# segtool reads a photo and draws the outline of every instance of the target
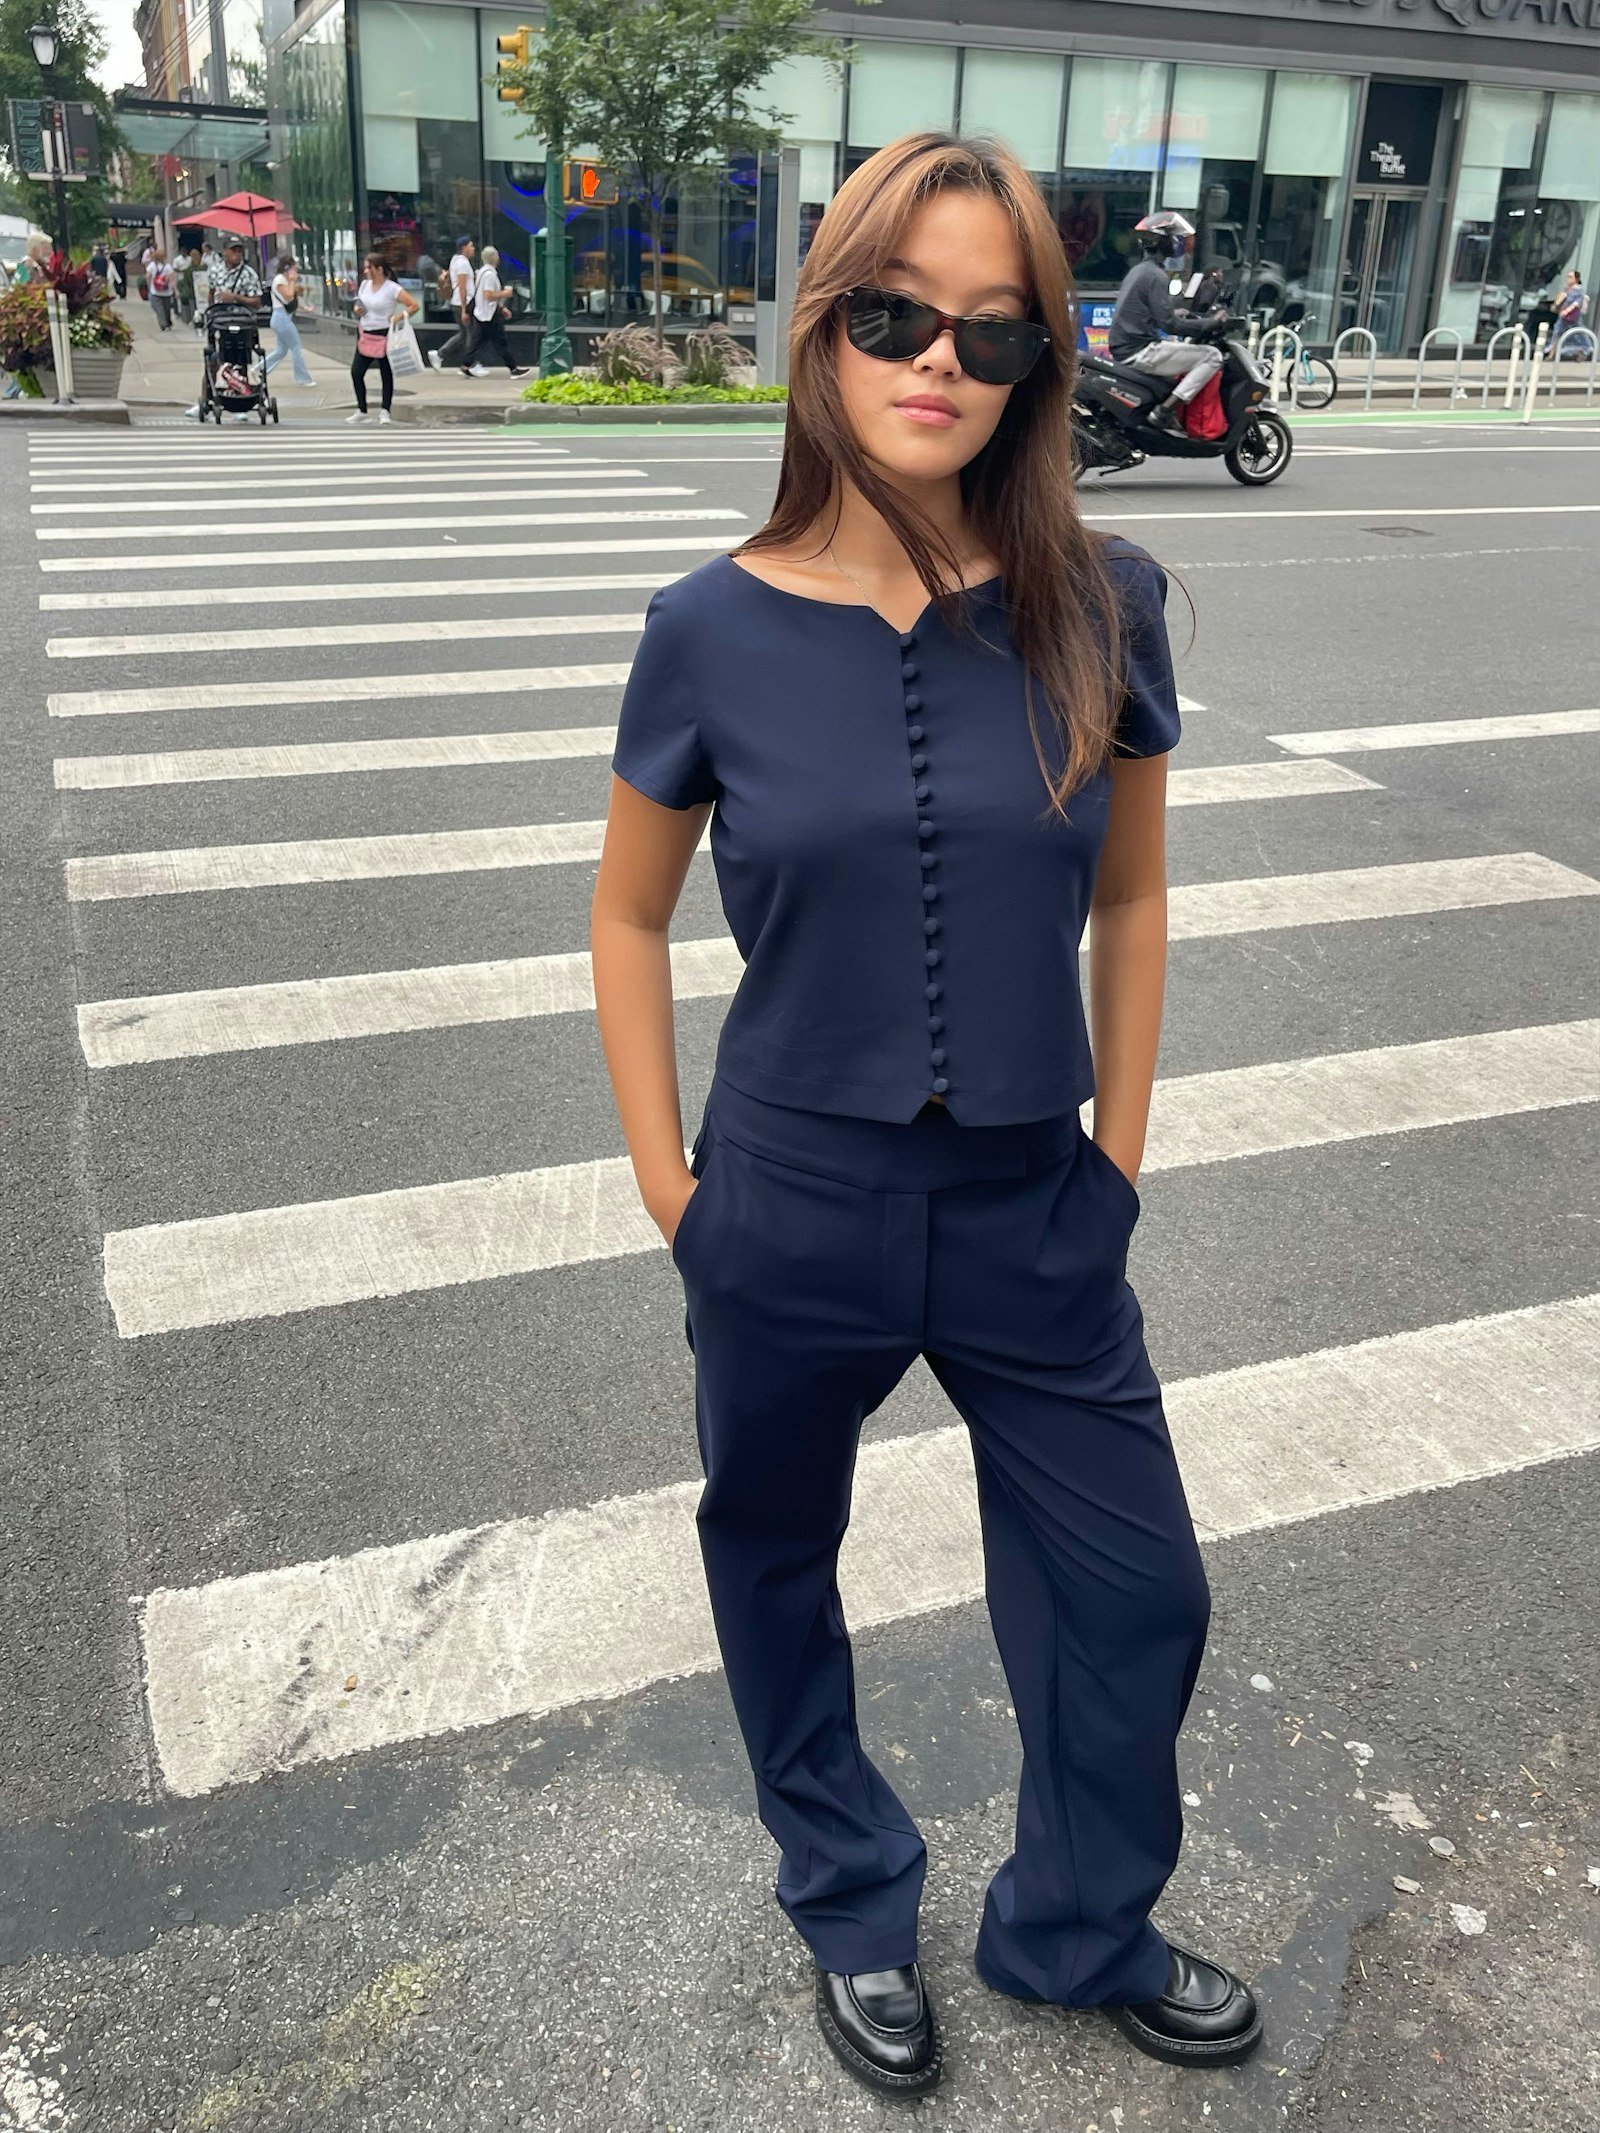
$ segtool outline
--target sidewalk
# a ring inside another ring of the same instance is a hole
[[[133,332],[134,346],[123,371],[121,397],[135,419],[181,411],[196,401],[201,373],[202,336],[175,320],[170,332],[161,333],[149,305],[134,294],[114,306]],[[356,411],[349,369],[356,342],[339,321],[298,316],[313,389],[296,386],[289,358],[274,368],[270,382],[284,423],[292,423],[299,413],[315,413],[321,420]],[[469,379],[456,369],[437,374],[429,368],[422,376],[396,379],[394,413],[397,424],[501,423],[523,385],[499,369],[483,379]],[[378,405],[379,381],[375,371],[368,374],[369,406]],[[273,341],[263,304],[263,346],[270,352]]]

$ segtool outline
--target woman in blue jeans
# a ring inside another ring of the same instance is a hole
[[[267,375],[287,356],[291,359],[294,382],[301,387],[312,387],[315,382],[309,370],[294,315],[298,302],[298,264],[291,254],[278,256],[271,288],[272,304],[270,322],[276,345],[265,361],[264,370]]]

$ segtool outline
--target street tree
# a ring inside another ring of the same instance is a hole
[[[10,99],[37,99],[47,94],[92,104],[98,116],[103,159],[117,146],[118,135],[109,98],[93,76],[107,53],[96,9],[83,0],[0,0],[0,105]],[[69,235],[74,246],[86,247],[104,232],[108,217],[108,193],[102,181],[91,180],[66,186]],[[41,229],[53,232],[56,226],[51,186],[11,173],[10,182],[25,202],[24,210]],[[30,42],[29,29],[42,18],[54,24],[61,39],[50,85],[45,85]]]
[[[527,68],[503,72],[497,80],[523,89],[530,134],[561,144],[568,155],[578,143],[617,171],[621,184],[642,208],[650,239],[655,334],[662,337],[664,236],[668,202],[695,176],[726,165],[728,159],[776,147],[792,114],[768,108],[765,85],[774,66],[804,49],[839,69],[848,49],[837,40],[813,34],[813,0],[559,0],[543,32],[532,40]],[[562,211],[558,201],[547,203],[547,215]]]

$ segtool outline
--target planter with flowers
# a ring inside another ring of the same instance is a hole
[[[65,301],[73,364],[73,396],[83,400],[117,399],[125,357],[132,347],[132,332],[112,308],[104,282],[85,265],[76,265],[59,252],[50,257],[43,283],[31,282],[0,295],[0,365],[19,379],[25,397],[53,396],[57,387],[44,287],[52,286]]]

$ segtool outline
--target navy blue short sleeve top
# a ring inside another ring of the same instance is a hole
[[[1067,822],[1049,806],[999,579],[970,592],[977,642],[946,624],[932,605],[902,634],[868,606],[832,604],[781,591],[721,555],[653,595],[623,700],[612,767],[619,777],[669,809],[714,803],[709,841],[726,919],[746,966],[720,1032],[716,1070],[739,1089],[769,1102],[903,1123],[936,1093],[959,1124],[1004,1124],[1054,1115],[1083,1103],[1095,1087],[1077,965],[1110,805],[1111,777],[1105,769],[1069,799]],[[1106,550],[1124,613],[1126,688],[1116,752],[1141,757],[1171,750],[1180,729],[1164,615],[1165,575],[1145,552],[1119,541]],[[1059,741],[1036,689],[1036,719],[1049,764]]]

